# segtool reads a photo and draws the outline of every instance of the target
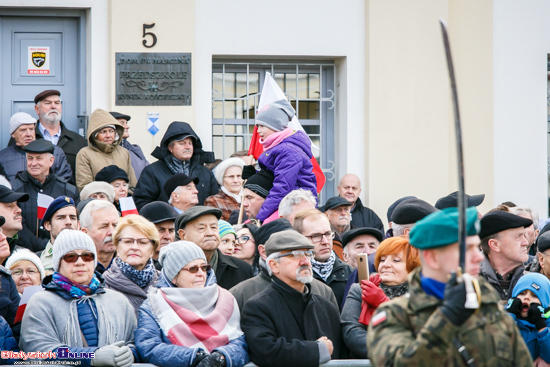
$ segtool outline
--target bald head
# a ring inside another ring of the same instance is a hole
[[[353,205],[354,205],[361,192],[361,184],[360,180],[358,176],[350,173],[345,175],[341,178],[340,182],[337,188],[338,190],[339,196],[344,198]]]

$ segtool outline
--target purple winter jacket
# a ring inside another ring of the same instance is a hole
[[[279,144],[268,150],[263,152],[258,159],[261,166],[274,173],[274,177],[273,187],[270,192],[256,217],[260,220],[263,221],[276,211],[282,199],[293,190],[301,188],[308,190],[317,198],[317,184],[315,175],[312,171],[313,167],[311,162],[312,154],[310,147],[311,143],[306,133],[300,130],[296,130],[293,134],[282,140]]]

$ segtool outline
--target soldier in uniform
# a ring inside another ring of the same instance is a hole
[[[477,310],[465,308],[466,293],[464,282],[457,280],[455,274],[459,261],[458,228],[458,208],[449,208],[432,214],[416,223],[410,234],[410,243],[420,250],[421,266],[409,275],[409,294],[380,305],[370,322],[367,338],[368,354],[374,366],[419,366],[423,365],[458,366],[528,366],[533,364],[530,354],[513,321],[499,305],[500,298],[492,286],[479,277],[480,295],[480,306]],[[479,226],[476,207],[467,209],[465,272],[477,277],[483,256],[479,249]]]

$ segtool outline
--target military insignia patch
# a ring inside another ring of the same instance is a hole
[[[534,289],[539,290],[542,288],[536,283],[534,281],[531,285]]]
[[[32,52],[32,61],[34,65],[38,68],[42,67],[45,64],[46,60],[46,53],[44,52]]]
[[[65,197],[65,201],[68,203],[70,203],[70,198],[69,197]]]
[[[387,315],[385,311],[382,311],[373,316],[371,322],[372,326],[374,327],[380,324],[385,321],[386,321],[387,317]]]

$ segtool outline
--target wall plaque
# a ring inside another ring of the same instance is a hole
[[[133,106],[186,106],[191,105],[191,53],[116,53],[116,105]]]

